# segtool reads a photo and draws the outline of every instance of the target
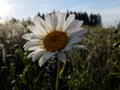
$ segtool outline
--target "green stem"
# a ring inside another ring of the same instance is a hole
[[[59,80],[61,77],[65,67],[65,62],[63,65],[62,63],[59,59],[57,62],[57,69],[56,82],[55,90],[58,90],[59,86]]]
[[[59,84],[59,74],[61,66],[61,64],[60,60],[58,60],[57,65],[57,72],[56,79],[56,83],[55,90],[58,90]]]

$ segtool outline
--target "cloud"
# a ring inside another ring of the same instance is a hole
[[[33,16],[39,12],[42,13],[50,12],[54,10],[58,10],[65,11],[68,9],[69,10],[76,11],[80,11],[85,12],[85,10],[88,14],[93,13],[95,14],[100,13],[100,14],[102,17],[103,25],[107,27],[107,26],[116,25],[120,20],[120,0],[103,0],[95,1],[95,0],[80,2],[82,3],[75,1],[77,2],[69,3],[69,4],[67,3],[69,2],[61,0],[63,1],[62,2],[64,2],[64,6],[62,3],[62,6],[60,1],[59,4],[57,1],[51,2],[48,0],[41,1],[35,2],[31,0],[18,0],[20,1],[16,0],[0,0],[0,17],[9,16],[18,17],[20,18],[29,16]]]
[[[86,3],[82,3],[78,5],[73,7],[72,9],[71,7],[71,10],[80,11],[86,12],[85,11],[89,14],[92,13],[96,13],[94,14],[100,13],[102,20],[104,28],[105,27],[113,26],[117,25],[118,22],[120,22],[120,5],[119,7],[120,1],[119,0],[116,0],[108,2],[108,5],[107,3],[105,7],[104,4],[105,3],[101,3],[97,4],[96,2]]]
[[[41,4],[40,7],[43,8],[47,8],[47,4]]]
[[[117,4],[119,5],[120,4],[120,0],[112,0],[108,2],[112,5]]]
[[[74,6],[71,8],[70,9],[70,10],[81,11],[88,11],[88,13],[93,10],[94,4],[96,3],[81,3],[81,4]]]
[[[119,7],[114,7],[100,10],[99,11],[102,17],[103,23],[103,24],[105,27],[114,26],[119,22],[120,22],[120,7],[118,6]]]
[[[11,5],[7,3],[7,0],[0,0],[0,17],[5,17],[9,16],[12,11],[12,10],[14,7],[14,5]]]

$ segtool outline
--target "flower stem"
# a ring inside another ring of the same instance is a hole
[[[58,90],[59,84],[59,77],[60,79],[59,74],[61,66],[61,64],[60,60],[58,60],[57,65],[57,72],[56,79],[56,83],[55,90]]]
[[[59,80],[61,77],[65,68],[66,63],[65,65],[65,63],[61,64],[63,63],[59,60],[57,62],[57,68],[56,81],[55,90],[58,90],[59,86]]]

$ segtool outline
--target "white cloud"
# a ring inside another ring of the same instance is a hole
[[[88,11],[89,14],[90,10],[91,12],[93,8],[92,8],[94,5],[94,3],[82,3],[80,4],[75,6],[69,9],[72,10],[78,11],[82,11],[85,12],[83,11]]]
[[[47,6],[47,4],[41,4],[40,7],[42,8],[46,8]]]
[[[120,23],[120,7],[115,7],[113,8],[114,7],[105,9],[99,11],[102,17],[104,27],[105,26],[106,27],[111,26],[115,26],[119,21]]]
[[[92,13],[96,13],[94,14],[100,13],[102,20],[104,28],[105,27],[113,26],[117,25],[118,22],[120,22],[120,6],[117,4],[120,3],[120,1],[117,0],[115,1],[116,0],[112,1],[107,4],[105,5],[107,6],[103,6],[102,8],[102,6],[98,8],[99,7],[96,7],[97,4],[93,2],[94,3],[85,3],[87,4],[83,3],[79,4],[78,6],[74,6],[71,10],[80,11],[84,11],[82,12],[86,11],[88,14]]]
[[[65,11],[67,9],[74,11],[81,11],[85,12],[85,10],[88,14],[92,13],[96,13],[94,14],[100,13],[100,14],[102,17],[103,25],[107,27],[107,26],[116,25],[120,20],[120,8],[119,3],[120,5],[120,0],[106,0],[106,1],[104,0],[92,2],[85,2],[77,3],[75,6],[74,3],[70,7],[69,9],[69,6],[63,7],[62,4],[60,8],[59,5],[55,4],[55,5],[50,4],[49,0],[45,3],[46,2],[39,2],[40,4],[33,2],[35,3],[31,3],[29,0],[29,3],[25,3],[27,0],[23,3],[23,2],[20,3],[16,0],[15,1],[13,0],[13,2],[9,0],[0,0],[0,17],[10,17],[12,16],[22,18],[22,17],[33,16],[38,12],[40,11],[42,13],[50,12],[54,10],[54,9],[57,10]],[[103,2],[104,1],[106,2]]]
[[[111,0],[113,1],[109,1],[109,2],[111,5],[118,4],[120,3],[120,0]]]
[[[14,6],[7,3],[7,0],[0,0],[0,17],[4,18],[2,17],[8,17],[12,11],[12,10],[14,7]]]

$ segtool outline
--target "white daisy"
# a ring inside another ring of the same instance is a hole
[[[79,48],[87,48],[83,45],[76,45],[76,43],[80,42],[82,37],[87,31],[82,28],[81,27],[82,23],[83,25],[83,21],[75,20],[75,16],[76,15],[72,14],[66,19],[66,17],[65,13],[62,13],[58,11],[54,13],[56,14],[45,14],[45,20],[39,17],[35,17],[34,20],[34,24],[35,25],[27,27],[30,29],[31,33],[30,33],[23,35],[23,38],[27,40],[30,40],[24,45],[24,49],[27,51],[33,51],[28,56],[28,58],[32,58],[32,61],[34,61],[38,59],[39,57],[39,65],[41,66],[45,63],[52,57],[55,55],[59,58],[58,59],[65,63],[66,61],[66,52],[68,52],[72,50],[72,49]]]

